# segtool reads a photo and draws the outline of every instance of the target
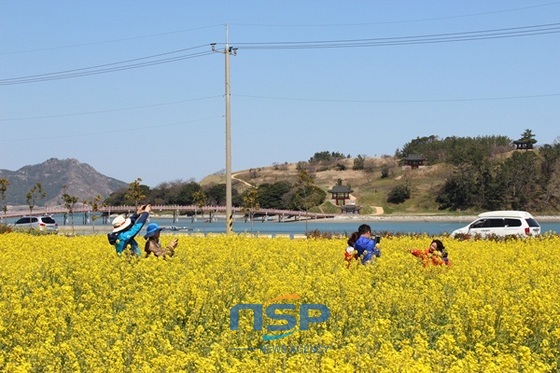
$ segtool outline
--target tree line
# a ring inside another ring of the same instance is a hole
[[[530,145],[524,150],[516,150],[510,139],[504,136],[494,136],[470,138],[449,137],[441,140],[436,136],[416,138],[397,151],[396,156],[403,158],[410,154],[422,154],[428,165],[447,163],[453,166],[453,173],[444,183],[436,198],[439,209],[460,210],[474,209],[479,210],[521,210],[544,211],[557,210],[560,206],[560,141],[555,141],[553,145],[547,144],[533,150],[533,145],[537,142],[533,133],[528,128],[518,141]]]
[[[434,135],[413,139],[395,152],[395,159],[403,159],[412,154],[422,155],[428,165],[443,163],[452,165],[452,171],[436,194],[435,200],[440,210],[499,210],[506,209],[540,211],[558,210],[560,206],[560,140],[532,149],[537,140],[531,130],[526,130],[518,141],[531,145],[523,150],[516,150],[511,139],[505,136],[467,137],[448,137],[441,139]],[[339,152],[316,152],[307,162],[297,162],[297,175],[291,182],[281,181],[256,185],[240,191],[232,186],[232,200],[234,207],[242,207],[250,214],[261,208],[306,211],[325,202],[326,192],[314,184],[314,174],[327,168],[342,171],[346,168],[341,160],[351,158]],[[155,205],[181,205],[222,206],[226,204],[226,183],[203,186],[192,180],[164,182],[153,188],[143,185],[139,177],[126,188],[115,192],[104,200],[100,196],[88,201],[80,201],[74,196],[69,195],[65,187],[62,197],[65,205],[71,214],[75,204],[79,202],[98,208],[104,205],[137,205],[149,202]],[[411,197],[411,186],[405,183],[396,186],[388,193],[387,202],[394,204],[402,203]],[[45,195],[39,182],[26,195],[31,214],[34,207]],[[362,170],[365,174],[371,174],[365,156],[359,155],[353,159],[353,170]],[[0,178],[0,194],[3,204],[2,209],[6,213],[5,194],[10,182]],[[380,170],[382,179],[389,176],[389,168],[398,167],[396,163]],[[375,183],[367,181],[373,188]]]
[[[543,211],[560,208],[560,142],[542,145],[536,149],[515,151],[512,140],[506,136],[464,137],[448,137],[441,139],[432,135],[413,139],[395,152],[395,158],[402,159],[411,154],[420,154],[425,158],[427,166],[442,163],[450,164],[453,168],[452,174],[446,179],[437,194],[436,201],[440,210],[498,210],[505,209]],[[322,204],[326,199],[326,192],[314,184],[314,173],[330,168],[342,171],[346,168],[338,161],[351,157],[338,152],[321,151],[316,153],[306,162],[298,162],[297,167],[298,174],[294,182],[281,181],[273,183],[264,183],[241,192],[232,187],[232,198],[234,207],[243,207],[250,211],[258,208],[299,210],[303,211]],[[226,202],[226,183],[203,187],[194,181],[182,181],[164,182],[153,188],[141,184],[138,178],[128,189],[115,192],[103,202],[107,205],[139,204],[139,200],[146,200],[154,204],[175,205],[223,206]],[[389,203],[401,203],[411,197],[410,185],[397,185],[389,193],[387,199]],[[354,158],[352,169],[368,172],[365,156],[360,155]],[[520,141],[528,143],[531,149],[536,142],[535,136],[529,128],[521,136]],[[381,169],[381,179],[389,176],[389,170]]]
[[[182,181],[164,182],[153,188],[142,184],[139,177],[126,188],[113,193],[104,201],[104,205],[138,205],[148,201],[154,205],[184,205],[211,206],[224,206],[226,202],[226,184],[222,183],[204,187],[194,181]],[[314,184],[313,178],[306,170],[300,170],[294,183],[283,181],[272,183],[264,183],[254,187],[250,187],[241,192],[232,186],[232,203],[234,207],[245,208],[248,213],[261,208],[304,211],[323,203],[326,198],[326,192]]]

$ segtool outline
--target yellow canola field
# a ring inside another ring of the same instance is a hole
[[[202,237],[180,236],[176,256],[170,259],[118,257],[104,235],[72,237],[31,235],[12,233],[0,236],[2,253],[0,273],[0,371],[7,372],[350,372],[551,372],[560,370],[560,237],[550,236],[524,240],[492,241],[457,241],[443,237],[453,266],[424,268],[408,251],[412,248],[427,248],[432,237],[385,237],[382,242],[382,257],[367,267],[354,262],[348,270],[343,259],[345,239],[321,239],[257,238],[240,235]],[[254,330],[259,317],[246,309],[239,311],[238,330],[231,330],[231,308],[241,303],[262,306],[262,329]],[[322,305],[330,311],[327,320],[317,321],[324,315],[315,309],[302,316],[305,305]],[[164,246],[173,237],[163,234]],[[277,338],[265,341],[265,334]],[[302,327],[307,316],[308,329]]]

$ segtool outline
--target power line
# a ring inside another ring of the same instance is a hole
[[[553,93],[549,94],[526,95],[514,96],[491,97],[475,98],[445,99],[430,99],[408,100],[354,100],[332,99],[319,99],[299,98],[281,97],[232,94],[232,96],[238,97],[262,99],[293,101],[316,102],[329,102],[352,103],[379,103],[383,104],[388,103],[430,103],[453,102],[463,102],[486,101],[513,100],[520,99],[526,99],[550,97],[559,97],[560,93]]]
[[[268,27],[338,27],[361,26],[383,25],[390,24],[403,24],[412,23],[427,22],[462,18],[477,17],[486,15],[504,13],[530,9],[558,5],[560,2],[554,0],[554,2],[515,8],[511,8],[485,12],[481,12],[438,17],[401,20],[353,23],[323,24],[258,24],[236,23],[230,23],[230,25],[243,26]]]
[[[224,95],[215,95],[217,96],[212,96],[183,100],[168,102],[137,106],[94,111],[72,113],[66,114],[59,114],[38,116],[28,117],[24,117],[0,119],[0,122],[13,121],[27,120],[38,119],[45,119],[76,116],[96,114],[114,112],[131,110],[147,108],[164,106],[196,101],[199,101],[217,98],[222,98]]]
[[[547,3],[514,8],[501,9],[492,11],[463,14],[439,17],[411,19],[388,21],[349,23],[307,24],[265,24],[243,23],[228,23],[231,25],[257,27],[284,27],[288,28],[299,27],[340,27],[363,26],[394,24],[401,24],[425,22],[462,18],[477,17],[487,15],[511,12],[559,5],[560,1],[555,1]],[[218,27],[222,27],[224,24],[210,25],[157,33],[99,41],[87,42],[75,44],[23,50],[0,52],[0,55],[4,55],[28,53],[75,48],[104,44],[116,43],[120,42],[143,39],[176,34],[206,29]]]
[[[187,59],[196,58],[212,54],[212,51],[206,51],[164,58],[157,58],[164,56],[183,52],[208,46],[204,45],[154,55],[127,60],[111,63],[69,70],[12,78],[0,79],[0,85],[9,85],[40,82],[44,81],[64,79],[94,75],[126,70],[174,62]]]
[[[119,133],[134,132],[145,130],[159,129],[200,122],[218,119],[219,118],[223,118],[223,115],[209,117],[203,118],[164,124],[144,126],[140,127],[123,128],[85,133],[77,133],[74,131],[60,135],[46,135],[42,134],[37,137],[13,138],[3,137],[0,139],[0,143],[6,142],[40,140],[51,140],[67,138],[73,138],[89,136],[106,135]]]
[[[148,38],[174,34],[197,30],[217,27],[218,26],[224,26],[222,25],[212,25],[208,26],[205,26],[188,29],[158,33],[138,36],[133,37],[99,41],[62,46],[23,50],[17,51],[0,52],[0,55],[18,54],[36,52],[48,51],[53,50],[68,49],[94,45],[114,43]]]
[[[318,41],[290,42],[244,43],[235,43],[239,48],[257,50],[291,49],[349,48],[390,46],[435,43],[443,43],[504,38],[531,36],[560,33],[560,23],[538,25],[466,32],[420,35],[396,37]],[[207,51],[165,58],[157,58],[164,56],[209,46],[201,45],[195,47],[177,50],[160,54],[95,66],[57,72],[4,79],[0,79],[0,85],[11,85],[72,78],[120,71],[174,62],[186,59],[196,58],[212,54],[212,51]],[[219,43],[211,43],[215,46]]]
[[[539,25],[487,30],[464,32],[420,35],[397,37],[371,38],[365,39],[330,40],[316,41],[292,42],[241,43],[235,43],[240,49],[264,50],[279,49],[305,49],[338,48],[374,47],[433,43],[442,43],[492,39],[531,36],[549,34],[560,33],[560,23],[553,23]]]

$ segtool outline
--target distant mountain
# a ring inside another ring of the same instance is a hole
[[[26,195],[35,184],[40,183],[46,194],[45,198],[37,202],[37,206],[65,204],[62,199],[63,189],[66,184],[68,194],[78,198],[79,202],[94,198],[99,195],[105,198],[115,191],[128,187],[128,183],[102,175],[89,165],[85,163],[81,163],[75,159],[60,159],[52,158],[40,164],[25,166],[16,171],[0,170],[0,178],[6,179],[10,182],[6,192],[6,205],[27,205]]]

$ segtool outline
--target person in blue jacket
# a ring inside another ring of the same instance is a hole
[[[359,238],[357,240],[354,244],[354,248],[361,259],[362,264],[366,264],[372,260],[374,256],[379,258],[381,255],[380,249],[377,246],[375,239],[372,239],[371,234],[371,227],[366,224],[361,224],[358,229]]]
[[[108,234],[109,241],[115,248],[117,254],[121,254],[129,245],[132,255],[141,256],[141,252],[137,242],[136,242],[135,237],[143,227],[151,211],[151,207],[149,204],[139,208],[135,214],[128,218],[123,215],[120,215],[115,218],[112,223],[113,227],[113,231]]]

